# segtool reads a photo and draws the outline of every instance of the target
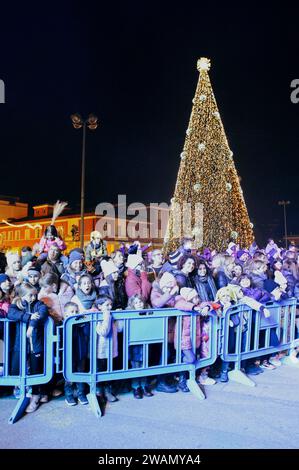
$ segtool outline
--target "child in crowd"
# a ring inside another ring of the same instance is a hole
[[[78,280],[78,285],[76,290],[76,294],[72,297],[71,302],[76,303],[78,306],[80,314],[92,309],[95,302],[97,295],[94,283],[92,277],[88,274],[82,274]]]
[[[27,324],[27,333],[29,352],[28,362],[31,375],[40,374],[43,372],[44,340],[44,325],[48,317],[48,309],[46,305],[37,299],[37,289],[28,283],[23,283],[18,290],[18,296],[14,298],[13,302],[9,307],[7,318],[16,322],[16,332],[12,355],[11,371],[12,375],[19,375],[20,336],[21,329],[20,326],[21,322]],[[32,394],[29,405],[27,406],[26,411],[28,413],[36,411],[40,403],[44,403],[48,402],[48,396],[44,385],[34,385],[32,388]]]
[[[64,305],[70,301],[75,294],[76,290],[78,286],[78,281],[81,276],[86,273],[83,263],[83,257],[81,253],[75,250],[72,250],[69,256],[69,260],[67,265],[66,270],[61,276],[60,283],[59,296],[61,304]]]
[[[7,262],[6,274],[8,275],[13,285],[16,286],[22,283],[23,281],[22,267],[21,263],[21,259],[18,253],[11,252],[6,254]]]
[[[249,274],[244,274],[239,277],[238,283],[245,297],[246,296],[252,298],[256,300],[261,303],[265,303],[271,300],[271,296],[270,295],[266,290],[258,288],[259,287],[252,287],[252,282],[251,278]]]
[[[134,398],[142,400],[143,396],[149,397],[153,396],[150,386],[150,378],[138,378],[132,379],[132,384],[133,394]],[[131,367],[134,369],[144,367],[143,362],[143,345],[135,345],[130,347],[129,354],[129,358],[131,362]],[[146,306],[142,296],[140,294],[136,294],[129,298],[127,310],[142,310],[146,308]]]
[[[127,296],[125,290],[125,286],[123,276],[119,272],[119,270],[112,260],[107,261],[103,260],[101,264],[102,271],[104,276],[104,280],[100,283],[99,292],[100,295],[105,295],[111,298],[113,305],[113,310],[119,309],[124,310],[127,305]]]
[[[111,314],[112,306],[112,299],[104,295],[96,299],[95,306],[103,315],[103,319],[98,322],[96,328],[98,336],[97,345],[97,367],[98,371],[103,372],[107,371],[107,360],[109,352],[109,340],[112,340],[112,350],[113,368],[114,370],[115,360],[118,355],[118,332],[122,332],[122,322],[114,321]],[[99,382],[97,386],[97,395],[103,397],[109,402],[115,402],[119,400],[115,395],[114,389],[112,383],[106,382]]]
[[[43,236],[40,241],[39,246],[40,255],[39,256],[38,261],[41,262],[45,261],[47,257],[48,253],[49,250],[52,245],[56,245],[61,251],[65,250],[66,248],[65,242],[59,237],[56,227],[53,225],[49,225],[46,229]]]
[[[27,276],[26,277],[28,282],[39,291],[40,289],[39,280],[40,282],[41,275],[41,271],[40,266],[36,265],[37,266],[32,265],[28,268],[27,272]]]
[[[99,231],[96,230],[91,232],[90,237],[90,243],[86,246],[85,251],[85,259],[87,263],[100,262],[103,258],[103,257],[107,256],[107,247],[105,239],[104,241],[102,235]]]
[[[195,349],[199,351],[201,340],[201,316],[204,317],[208,315],[211,309],[211,303],[207,302],[202,302],[196,290],[188,287],[183,287],[180,291],[180,296],[176,297],[175,308],[180,310],[198,312],[196,319],[196,340]],[[196,361],[196,357],[194,353],[194,345],[192,345],[191,332],[191,317],[188,315],[184,315],[182,319],[181,347],[183,363],[193,363]],[[187,378],[187,373],[183,372],[179,376],[178,388],[183,392],[190,392],[186,382]],[[204,383],[206,385],[210,385],[215,383],[214,379],[207,380],[209,379],[204,369],[204,375],[200,377],[200,383]],[[177,347],[177,326],[176,324],[174,346]],[[178,317],[178,321],[180,321]]]
[[[81,323],[73,327],[73,372],[85,372],[86,364],[86,360],[88,355],[89,333],[90,329],[88,323]],[[68,406],[73,406],[78,405],[73,392],[76,390],[79,403],[83,405],[88,405],[88,400],[85,393],[86,384],[82,382],[74,383],[65,381],[64,391],[65,393],[65,401]],[[64,307],[64,312],[63,319],[65,320],[70,317],[79,315],[80,313],[78,304],[73,302],[68,302]]]

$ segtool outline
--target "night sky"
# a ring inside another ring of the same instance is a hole
[[[175,7],[169,2],[130,2],[119,3],[105,2],[65,2],[57,8],[29,6],[1,8],[0,55],[0,77],[6,84],[6,104],[0,104],[1,194],[19,196],[28,204],[68,200],[73,207],[80,202],[80,174],[82,131],[73,130],[69,116],[76,111],[87,116],[90,111],[98,115],[101,126],[94,132],[88,131],[87,142],[86,206],[92,211],[98,202],[117,202],[117,194],[127,194],[129,202],[168,202],[172,196],[198,77],[196,62],[201,55],[210,58],[212,63],[210,76],[222,118],[238,171],[242,178],[242,185],[250,216],[255,225],[258,241],[264,242],[267,236],[281,237],[283,232],[282,208],[277,205],[279,198],[292,201],[288,209],[289,232],[299,233],[298,149],[299,145],[299,105],[290,101],[290,82],[299,77],[299,36],[298,25],[299,9],[284,2],[279,7],[245,6],[206,7],[207,2],[181,2],[181,7]]]

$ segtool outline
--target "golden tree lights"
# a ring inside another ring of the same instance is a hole
[[[184,148],[180,156],[180,165],[174,195],[172,199],[182,207],[183,203],[191,203],[191,230],[190,237],[200,230],[196,225],[196,220],[194,210],[196,203],[203,203],[203,246],[219,250],[225,249],[231,240],[237,241],[242,247],[248,247],[254,239],[253,232],[240,184],[240,180],[234,164],[233,153],[230,149],[210,81],[208,73],[210,66],[210,59],[202,58],[197,61],[197,67],[200,74],[195,96],[192,101],[193,106],[189,123],[186,133]],[[179,239],[174,232],[174,209],[171,208],[164,248],[167,252],[176,248],[179,243]]]

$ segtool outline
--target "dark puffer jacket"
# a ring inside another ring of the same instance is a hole
[[[13,349],[15,351],[20,351],[20,326],[21,322],[26,323],[29,328],[29,326],[33,327],[32,336],[32,347],[31,352],[35,353],[35,354],[43,352],[44,348],[44,325],[48,317],[48,308],[43,302],[37,300],[30,304],[26,302],[22,302],[23,309],[21,309],[15,304],[11,304],[9,308],[7,317],[11,320],[17,322],[15,339]],[[30,316],[34,313],[39,313],[40,317],[38,320],[32,320]]]

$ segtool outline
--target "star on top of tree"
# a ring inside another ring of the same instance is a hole
[[[198,71],[209,71],[210,69],[211,63],[209,59],[204,57],[201,57],[197,62],[197,67]]]

